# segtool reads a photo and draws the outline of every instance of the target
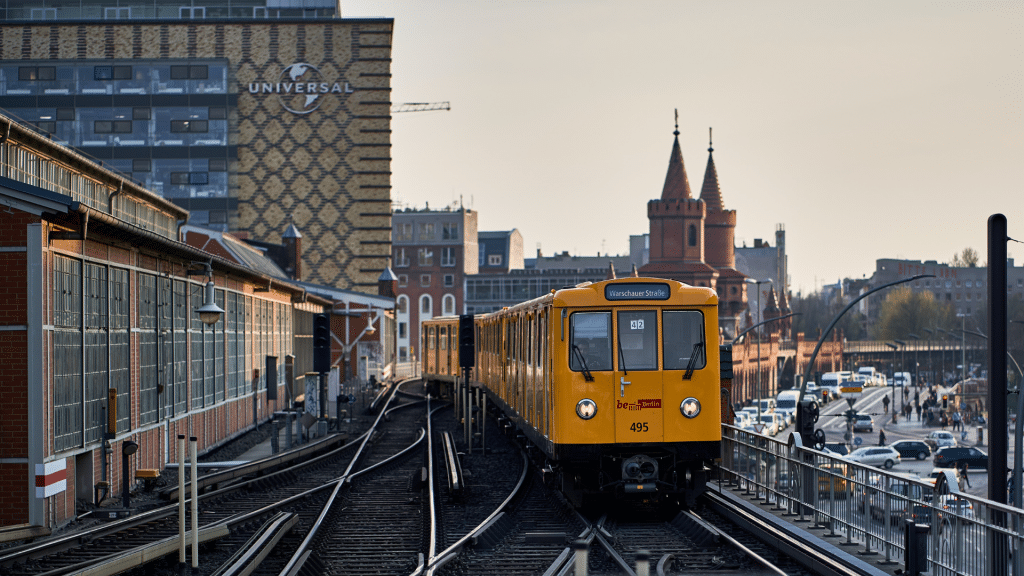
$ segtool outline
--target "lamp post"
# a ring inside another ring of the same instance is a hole
[[[761,418],[761,396],[762,392],[761,387],[761,353],[760,349],[761,335],[761,331],[758,327],[757,334],[757,366],[756,389],[755,391],[758,417],[757,422],[758,427],[762,425]],[[756,280],[749,278],[743,280],[748,284],[756,285],[757,295],[757,323],[760,323],[761,319],[760,294],[760,285],[764,283],[771,283],[772,279]]]
[[[957,313],[957,317],[962,317],[962,330],[961,334],[962,344],[961,348],[962,356],[961,360],[962,362],[962,375],[961,382],[966,381],[966,347],[965,343],[966,329],[966,320],[967,314],[961,313]]]
[[[937,329],[941,332],[945,334],[949,337],[949,344],[951,355],[951,368],[955,368],[955,340],[956,334],[950,331],[942,329]],[[944,370],[944,355],[945,349],[943,352],[943,372]],[[941,384],[945,385],[945,377],[943,377],[943,381]]]
[[[891,372],[892,376],[890,380],[890,403],[895,411],[894,395],[896,367],[896,351],[898,347],[895,343],[885,342],[885,346],[889,347],[892,351],[893,356],[892,363],[892,370]]]
[[[928,334],[928,357],[929,365],[928,370],[929,378],[933,383],[935,379],[935,375],[933,367],[932,347],[933,343],[933,330],[926,328],[922,329]]]
[[[907,336],[915,340],[914,361],[915,362],[914,367],[913,375],[915,386],[920,386],[918,354],[920,337],[913,333],[911,333]]]
[[[894,339],[893,342],[900,346],[900,367],[901,373],[905,373],[909,375],[905,369],[905,352],[906,342],[899,340]],[[909,386],[909,382],[904,380],[901,386],[905,389]],[[895,414],[895,409],[894,398],[893,401],[893,409]],[[905,399],[904,402],[905,405]]]

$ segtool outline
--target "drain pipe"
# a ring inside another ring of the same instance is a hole
[[[114,216],[113,203],[115,197],[121,194],[123,190],[123,185],[124,183],[122,179],[117,189],[108,197],[108,213],[112,216]]]

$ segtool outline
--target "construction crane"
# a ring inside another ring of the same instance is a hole
[[[446,101],[445,102],[427,103],[404,103],[396,105],[391,108],[391,113],[418,112],[440,110],[450,110],[450,103]]]

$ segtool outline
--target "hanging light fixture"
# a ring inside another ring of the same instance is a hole
[[[214,288],[215,286],[213,281],[209,281],[205,287],[205,293],[203,305],[197,311],[201,321],[207,325],[213,325],[217,323],[223,315],[225,311],[215,304]]]
[[[204,267],[199,270],[188,270],[187,275],[202,275],[209,276],[210,279],[205,286],[204,299],[203,304],[197,311],[201,321],[207,325],[213,325],[217,323],[226,312],[215,304],[214,282],[212,280],[212,265],[208,262],[193,262],[193,266],[197,264]]]

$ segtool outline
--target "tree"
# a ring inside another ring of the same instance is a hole
[[[951,329],[959,326],[952,305],[936,301],[930,291],[915,292],[909,287],[895,288],[881,304],[878,321],[873,328],[873,338],[877,340],[905,339],[910,333],[923,334],[925,328],[936,328]]]
[[[824,330],[832,320],[848,303],[837,297],[827,301],[819,291],[804,297],[796,297],[790,300],[791,309],[799,314],[793,317],[793,334],[803,333],[808,340],[815,340],[820,337],[820,331]],[[863,314],[855,310],[851,310],[844,315],[836,325],[835,330],[841,331],[848,340],[862,340],[865,336],[865,318]]]
[[[980,260],[979,257],[978,252],[972,248],[968,247],[963,249],[960,253],[954,254],[949,264],[951,267],[968,267],[973,268],[977,267]]]

